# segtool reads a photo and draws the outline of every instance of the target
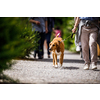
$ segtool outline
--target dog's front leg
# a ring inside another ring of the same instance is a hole
[[[57,55],[58,54],[54,53],[55,65],[55,67],[58,67],[57,60]]]
[[[63,63],[63,59],[64,55],[65,54],[61,53],[59,61],[60,67],[61,67]]]
[[[53,59],[53,68],[55,65],[55,61],[54,52],[52,53]]]

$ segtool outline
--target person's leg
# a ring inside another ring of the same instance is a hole
[[[34,50],[34,56],[33,54],[34,58],[36,58],[36,54],[40,55],[38,54],[39,52],[39,46]],[[40,33],[35,31],[34,34],[38,34]],[[39,38],[39,35],[36,35],[36,38]],[[39,40],[38,43],[39,44]]]
[[[97,67],[97,32],[99,31],[94,31],[96,32],[91,32],[90,35],[90,39],[89,43],[91,56],[92,68],[92,69],[96,69]]]
[[[83,58],[85,62],[85,64],[90,64],[89,55],[89,29],[86,29],[84,26],[82,29],[81,40],[82,48]]]
[[[50,58],[49,46],[51,35],[50,31],[49,33],[46,34],[47,46],[47,48],[48,58]]]
[[[46,50],[47,48],[47,40],[45,39],[44,42],[44,46]]]
[[[41,33],[39,33],[38,38],[40,38],[38,42],[39,46],[38,44],[38,58],[41,59]]]
[[[94,32],[90,34],[90,44],[89,42],[90,47],[91,57],[91,62],[97,62],[97,34],[98,33]]]
[[[39,52],[38,50],[34,50],[34,58],[36,58],[36,54],[40,53]]]
[[[44,43],[45,37],[45,33],[41,33],[41,55],[43,59],[44,53]]]

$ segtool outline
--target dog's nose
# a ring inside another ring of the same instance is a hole
[[[51,48],[49,48],[49,51],[51,51]]]

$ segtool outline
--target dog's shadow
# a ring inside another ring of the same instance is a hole
[[[71,67],[63,67],[60,69],[66,69],[71,70],[75,70],[79,69],[79,67],[75,67],[69,66]]]

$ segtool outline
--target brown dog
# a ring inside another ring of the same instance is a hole
[[[62,38],[58,37],[60,35],[58,34],[49,45],[49,51],[52,51],[53,61],[53,66],[58,67],[57,60],[57,55],[60,54],[60,58],[59,61],[60,67],[61,67],[63,63],[64,51],[64,44],[62,40]]]

